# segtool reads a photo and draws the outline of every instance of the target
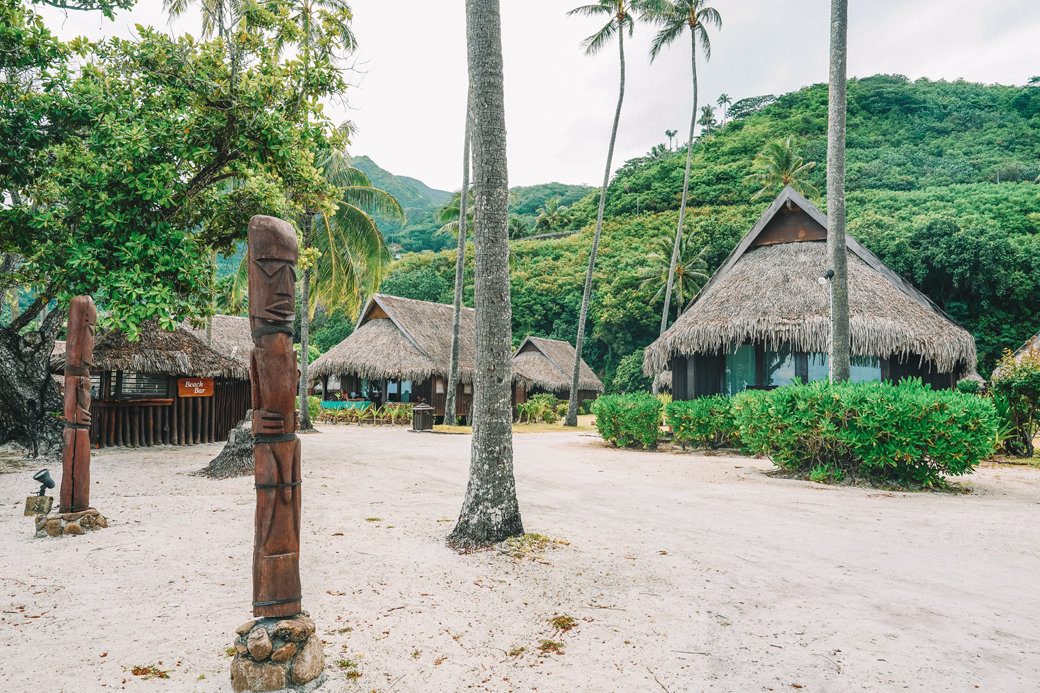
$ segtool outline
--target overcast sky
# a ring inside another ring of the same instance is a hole
[[[368,155],[390,172],[415,177],[434,187],[451,190],[460,187],[465,84],[464,7],[463,0],[352,0],[354,27],[360,45],[347,104],[330,108],[337,120],[352,119],[357,129],[350,152]],[[600,185],[619,80],[616,43],[593,58],[583,54],[579,41],[600,27],[600,21],[566,16],[567,9],[591,0],[502,0],[508,147],[511,186],[554,181]],[[896,73],[910,77],[1021,85],[1040,72],[1040,1],[1030,0],[851,0],[849,10],[849,76]],[[779,94],[827,80],[830,0],[713,0],[723,19],[722,31],[711,31],[712,59],[707,63],[698,55],[699,105],[713,103],[723,91],[735,100],[767,93]],[[626,40],[627,86],[613,168],[665,141],[665,129],[687,130],[691,101],[688,37],[683,37],[650,65],[647,55],[653,27],[638,24],[634,40]],[[160,0],[139,0],[138,7],[110,22],[97,15],[45,9],[50,25],[62,36],[132,35],[134,23],[168,27],[174,33],[197,32],[198,20],[190,16],[168,25]]]

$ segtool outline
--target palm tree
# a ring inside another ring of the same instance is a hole
[[[673,137],[674,139],[679,132],[676,130],[670,129],[665,131],[666,136],[669,141],[669,148],[674,149]]]
[[[514,215],[509,218],[508,232],[510,240],[518,240],[527,236],[530,229],[522,217]]]
[[[744,178],[746,183],[752,183],[760,188],[751,199],[752,201],[768,193],[777,195],[784,187],[789,185],[803,195],[810,197],[817,196],[820,191],[807,179],[817,162],[804,162],[801,156],[797,154],[794,138],[790,136],[783,140],[770,141],[756,157],[753,163],[753,172]]]
[[[700,43],[706,60],[710,59],[711,48],[707,25],[721,28],[721,16],[714,8],[706,6],[704,0],[657,0],[655,9],[647,15],[663,26],[653,40],[650,53],[651,61],[655,59],[663,48],[677,39],[688,29],[691,40],[691,66],[693,101],[688,139],[683,188],[680,202],[678,223],[674,241],[659,334],[663,334],[667,328],[668,316],[675,267],[678,260],[688,194],[693,145],[697,116],[698,87],[696,66],[697,44]]]
[[[476,341],[474,379],[474,414],[469,481],[457,524],[448,539],[451,544],[460,548],[489,545],[523,533],[513,470],[512,419],[511,316],[508,227],[508,187],[500,12],[498,0],[467,0],[467,52],[473,109],[471,135],[475,206],[475,305]]]
[[[439,234],[450,234],[457,237],[462,213],[460,206],[461,193],[455,193],[439,212],[439,219],[444,224],[434,233]],[[467,202],[465,210],[466,219],[467,237],[472,237],[474,228],[473,203],[474,199],[472,189],[470,189],[467,198]]]
[[[692,298],[703,283],[709,279],[708,268],[705,257],[709,249],[707,245],[697,251],[692,233],[687,235],[681,243],[680,252],[677,263],[672,266],[670,261],[673,243],[671,236],[661,236],[653,245],[654,249],[647,258],[650,263],[641,276],[640,289],[658,288],[652,298],[655,302],[665,293],[669,274],[673,276],[673,292],[672,296],[677,307],[677,318],[681,315],[682,309],[688,298]]]
[[[536,219],[534,229],[543,233],[551,233],[559,230],[568,223],[570,219],[565,207],[561,207],[558,197],[552,197],[547,199],[539,210],[539,215]]]
[[[458,197],[458,211],[455,229],[457,237],[456,271],[454,288],[452,342],[449,365],[449,372],[444,421],[450,424],[456,423],[456,401],[458,382],[458,365],[460,348],[462,295],[464,287],[464,271],[466,238],[469,233],[459,233],[458,229],[464,225],[468,228],[472,212],[467,213],[467,204],[471,198],[469,177],[471,157],[470,128],[470,118],[471,100],[467,93],[464,134],[463,179],[463,184]]]
[[[721,93],[716,102],[716,103],[723,111],[721,126],[726,124],[728,113],[728,106],[732,104],[732,99],[725,93]]]
[[[234,27],[242,17],[242,0],[163,0],[163,6],[171,18],[176,18],[182,15],[192,6],[198,4],[202,17],[201,33],[203,37],[217,36],[223,41],[229,36]]]
[[[701,107],[701,116],[698,122],[702,126],[704,134],[709,134],[714,130],[718,123],[715,119],[715,109],[710,105],[705,105]]]
[[[610,177],[612,159],[624,96],[625,80],[624,33],[633,34],[635,20],[633,12],[646,12],[655,0],[629,0],[627,6],[624,0],[599,0],[598,3],[580,6],[572,10],[567,14],[591,17],[609,17],[607,23],[599,30],[585,39],[583,43],[587,55],[592,55],[600,51],[615,35],[618,41],[620,66],[619,81],[619,94],[612,127],[598,209],[596,225],[589,259],[577,329],[571,387],[565,426],[576,426],[578,406],[577,398],[585,324],[588,312],[595,263],[602,227],[606,195]]]
[[[845,154],[847,101],[847,0],[831,0],[831,12],[827,181],[828,225],[828,249],[833,275],[830,281],[831,301],[831,334],[829,354],[829,374],[832,382],[840,383],[849,380],[851,348],[850,341],[846,231],[845,184]]]

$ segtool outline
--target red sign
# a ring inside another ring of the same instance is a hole
[[[177,380],[178,388],[178,393],[181,398],[199,397],[211,397],[214,393],[214,382],[213,378],[181,378]]]

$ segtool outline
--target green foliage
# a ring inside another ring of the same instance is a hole
[[[1001,400],[999,407],[1004,415],[1013,433],[1003,441],[1004,450],[1010,454],[1026,457],[1032,457],[1034,451],[1033,440],[1040,428],[1040,347],[1033,346],[1016,356],[1007,354],[1000,363],[991,381],[994,400]]]
[[[610,395],[599,397],[592,405],[597,430],[603,438],[617,447],[631,447],[637,444],[644,448],[655,450],[659,436],[662,406],[660,400],[648,393],[634,393],[636,394]]]
[[[956,387],[957,391],[966,394],[981,395],[983,390],[983,383],[977,380],[965,379],[958,382]]]
[[[650,391],[652,379],[643,375],[643,370],[644,349],[640,348],[620,359],[610,388],[610,392],[621,394]]]
[[[847,475],[878,481],[894,481],[903,485],[942,486],[945,476],[971,473],[975,465],[992,452],[998,420],[992,404],[983,398],[950,391],[933,391],[915,379],[896,384],[876,383],[832,385],[827,381],[742,393],[731,400],[741,442],[752,452],[768,455],[779,468],[807,474],[822,467],[832,478]]]
[[[308,397],[308,410],[311,420],[314,421],[318,420],[322,412],[321,403],[321,397],[319,396],[312,395]],[[295,407],[299,410],[299,397],[297,395]]]
[[[729,398],[720,395],[690,400],[673,401],[665,407],[665,422],[671,428],[675,439],[684,449],[688,446],[716,449],[725,446],[734,446],[739,440],[739,430],[732,411]]]
[[[381,293],[419,300],[441,303],[448,303],[452,301],[453,283],[448,282],[445,277],[430,266],[413,272],[394,271],[384,280],[380,288]]]
[[[541,393],[533,395],[525,402],[517,405],[517,423],[555,423],[560,419],[559,404],[555,396],[550,393]],[[564,403],[564,414],[566,405]]]

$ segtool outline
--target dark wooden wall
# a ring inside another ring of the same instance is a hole
[[[91,444],[95,447],[144,447],[156,445],[192,445],[226,440],[229,432],[245,415],[251,405],[250,382],[216,378],[213,397],[180,398],[177,393],[176,377],[171,377],[169,387],[172,396],[161,398],[98,399],[92,402]],[[108,392],[107,374],[103,374],[102,392]]]

